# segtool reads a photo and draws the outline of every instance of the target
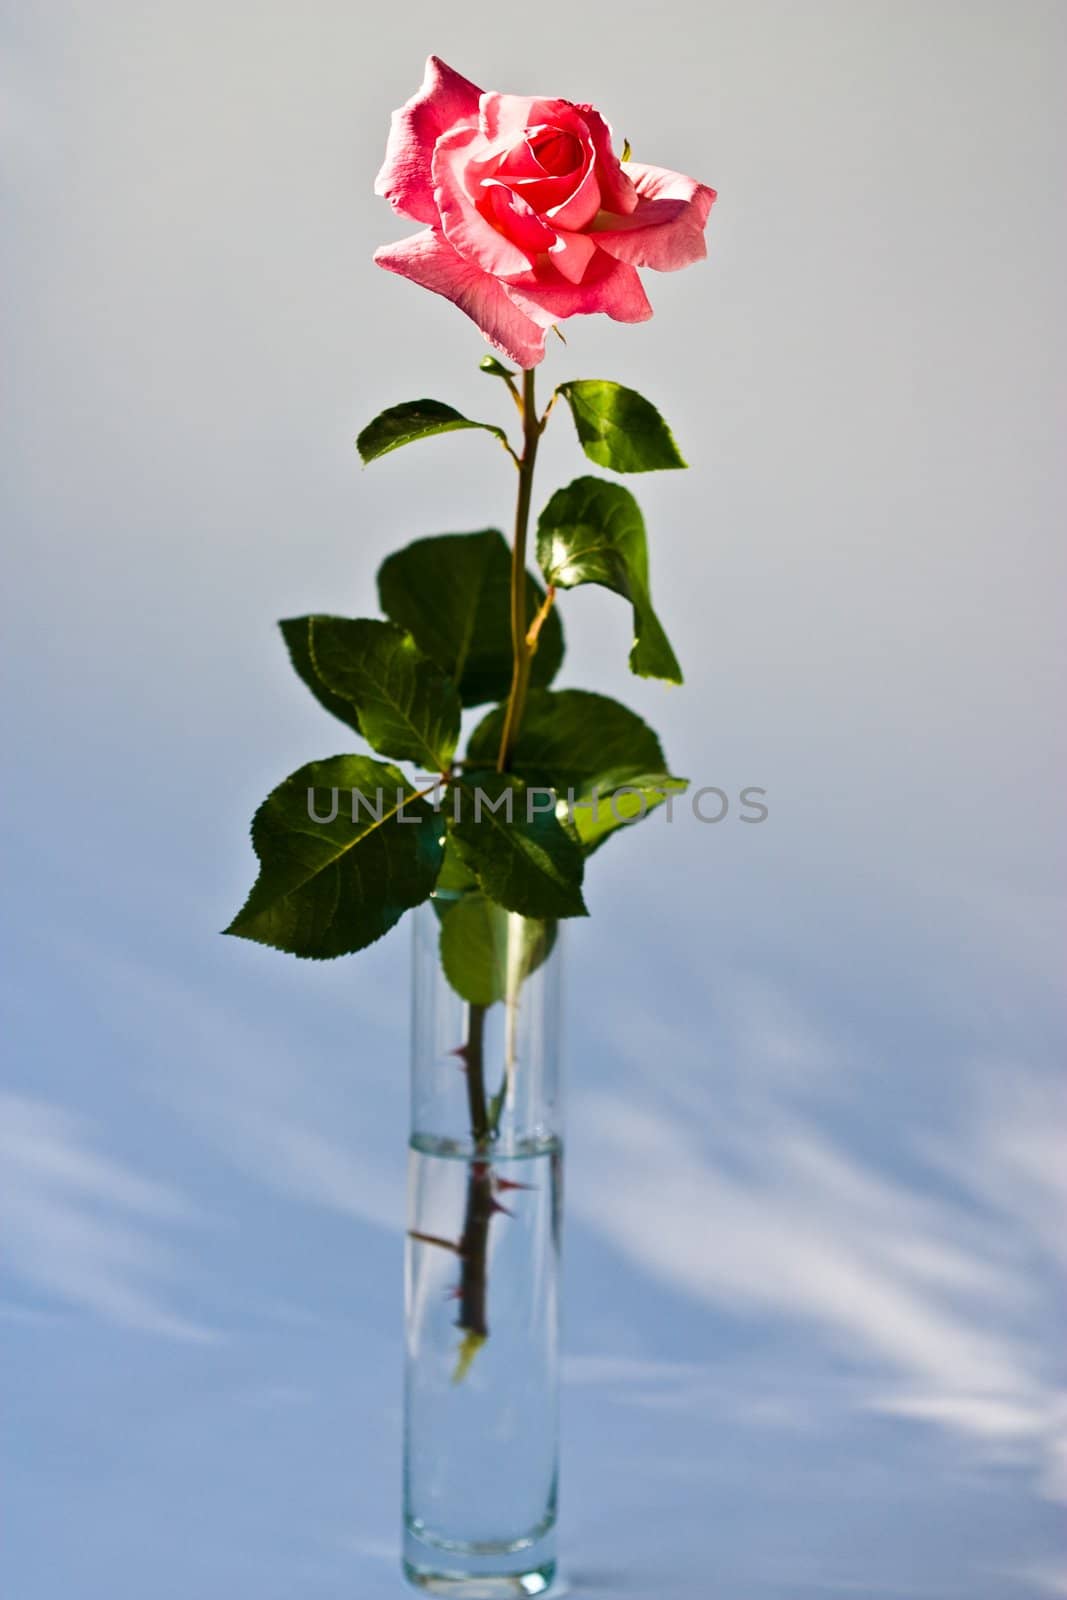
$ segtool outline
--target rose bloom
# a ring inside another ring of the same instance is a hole
[[[704,229],[716,192],[677,172],[636,162],[621,164],[612,146],[611,128],[592,106],[563,101],[483,92],[436,57],[429,57],[422,88],[393,115],[384,163],[374,185],[399,214],[427,225],[424,230],[375,252],[377,264],[448,298],[473,319],[490,343],[524,369],[542,361],[546,329],[573,314],[602,312],[621,322],[641,322],[653,315],[636,267],[672,271],[705,257]]]

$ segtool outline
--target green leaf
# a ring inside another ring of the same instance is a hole
[[[577,791],[567,814],[568,821],[575,829],[587,855],[592,853],[613,833],[622,827],[634,825],[667,801],[669,795],[685,792],[688,780],[676,778],[666,772],[633,774],[622,783],[616,780],[600,786],[591,785],[583,791]]]
[[[435,904],[439,901],[442,909],[447,909],[448,904],[477,889],[479,884],[476,875],[467,865],[460,853],[456,842],[451,836],[447,836],[441,870],[434,891]]]
[[[451,986],[470,1004],[489,1006],[503,998],[506,990],[508,927],[509,913],[480,894],[472,894],[452,903],[443,912],[440,933],[440,956],[442,968]]]
[[[481,894],[473,894],[451,904],[444,913],[440,934],[441,965],[450,984],[470,1004],[489,1006],[505,998],[516,998],[522,982],[545,961],[557,937],[557,922],[524,918],[508,912]]]
[[[489,772],[464,775],[450,790],[450,827],[464,860],[475,871],[485,892],[497,903],[526,917],[541,918],[587,914],[581,892],[583,858],[580,844],[560,824],[553,809],[536,809],[545,797],[530,797],[525,785],[513,775]]]
[[[417,540],[387,558],[378,572],[378,586],[382,609],[396,623],[410,631],[419,647],[457,684],[463,705],[475,705],[506,698],[512,677],[512,647],[509,616],[511,555],[501,533],[493,529],[473,533],[444,535]],[[564,648],[562,628],[556,611],[550,611],[540,632],[538,648],[532,662],[531,682],[540,687],[551,682],[562,661]],[[532,620],[545,594],[529,573],[526,580],[527,621]]]
[[[635,637],[629,658],[630,669],[638,675],[682,683],[681,669],[650,602],[647,542],[643,518],[634,497],[623,486],[592,477],[582,477],[555,493],[538,520],[537,556],[547,582],[563,589],[595,582],[629,599],[633,608]]]
[[[599,465],[621,473],[630,473],[686,467],[668,426],[654,406],[636,391],[607,380],[578,380],[561,385],[558,391],[569,403],[580,442],[586,455]]]
[[[529,785],[554,787],[560,798],[556,814],[570,822],[589,854],[620,826],[629,825],[664,803],[668,794],[685,791],[686,781],[670,776],[658,737],[639,716],[613,699],[581,690],[531,691],[520,731],[511,753],[510,770]],[[468,743],[467,762],[476,763],[493,758],[499,746],[505,709],[498,706],[475,728]]]
[[[410,635],[390,623],[364,619],[352,620],[325,617],[311,619],[310,644],[313,666],[328,690],[356,706],[363,735],[376,750],[394,758],[411,760],[439,773],[447,770],[459,736],[461,708],[454,686],[419,650]]]
[[[252,841],[261,869],[247,901],[225,932],[311,959],[332,958],[364,948],[386,933],[407,909],[426,899],[434,887],[443,856],[442,820],[423,799],[418,799],[399,769],[362,756],[343,755],[308,764],[287,778],[261,805],[252,823]],[[354,800],[354,790],[370,804]]]
[[[554,787],[559,793],[616,774],[620,781],[632,775],[665,769],[665,758],[657,735],[636,713],[609,697],[583,690],[530,691],[523,719],[510,759],[510,770],[528,784]],[[471,733],[466,754],[467,763],[476,766],[496,760],[506,708],[501,705],[489,713]]]
[[[467,419],[452,407],[431,399],[420,399],[386,409],[362,430],[357,439],[357,448],[365,465],[402,446],[428,437],[459,430],[480,429],[495,436],[507,445],[507,436],[500,427]]]
[[[511,379],[516,376],[515,372],[505,366],[492,354],[486,354],[479,364],[480,370],[484,373],[504,379]]]
[[[546,961],[554,948],[558,937],[558,922],[554,919],[517,918],[512,914],[510,925],[513,931],[511,947],[518,946],[515,962],[515,973],[512,980],[512,992],[517,993],[519,986]]]
[[[309,616],[280,620],[279,625],[295,671],[323,707],[358,732],[362,732],[356,707],[349,701],[331,691],[318,675],[311,655],[310,640],[310,625],[313,619]]]

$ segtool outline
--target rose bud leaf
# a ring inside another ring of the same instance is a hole
[[[616,592],[631,602],[634,620],[634,640],[628,663],[635,674],[681,684],[682,673],[669,641],[652,607],[649,591],[647,538],[642,515],[634,497],[620,485],[592,477],[581,477],[555,493],[538,519],[537,554],[546,581],[558,588],[571,588],[592,582]]]
[[[639,393],[620,384],[603,380],[579,380],[561,385],[558,392],[565,397],[570,407],[580,442],[586,455],[598,465],[620,473],[631,473],[687,467],[668,426],[656,408]]]
[[[494,425],[471,420],[446,404],[428,398],[392,406],[381,413],[361,431],[356,441],[361,460],[366,464],[407,444],[445,433],[464,430],[480,430],[493,434],[507,447],[507,437],[504,430]]]

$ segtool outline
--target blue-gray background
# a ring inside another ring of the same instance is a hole
[[[1064,502],[1063,6],[1027,3],[597,4],[520,6],[202,0],[3,3],[5,697],[7,1066],[2,1104],[5,1590],[14,1600],[328,1600],[396,1595],[399,1273],[405,1121],[407,929],[357,960],[319,968],[217,936],[251,881],[247,816],[281,775],[346,743],[289,672],[272,621],[305,609],[370,610],[377,561],[406,538],[505,518],[509,463],[483,436],[444,439],[360,473],[351,438],[377,407],[426,392],[489,418],[507,397],[475,370],[484,346],[458,312],[371,266],[373,246],[403,230],[370,191],[390,109],[414,89],[430,49],[484,85],[592,99],[645,159],[689,171],[720,188],[706,266],[652,281],[653,323],[572,322],[544,377],[616,376],[660,402],[695,467],[642,482],[657,599],[688,673],[683,692],[625,679],[628,615],[608,594],[568,596],[569,682],[620,693],[661,727],[674,768],[705,784],[768,789],[766,825],[651,821],[595,860],[589,921],[568,934],[570,1122],[564,1539],[573,1583],[590,1594],[768,1600],[840,1595],[1000,1600],[1066,1594],[1067,1400],[1056,1314],[1064,1247],[1063,1087],[1056,991],[1065,919],[1056,807],[1064,776],[1058,517]],[[545,490],[583,466],[561,417],[545,451]]]

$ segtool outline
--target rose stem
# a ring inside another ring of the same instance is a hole
[[[537,448],[547,418],[537,418],[534,369],[523,370],[521,403],[523,450],[518,462],[519,481],[516,503],[510,591],[510,614],[513,655],[513,671],[498,759],[498,771],[506,771],[521,723],[538,635],[551,601],[550,593],[534,627],[528,631],[526,549]],[[487,1280],[489,1228],[496,1206],[492,1169],[487,1159],[473,1159],[470,1165],[464,1225],[459,1247],[461,1266],[457,1327],[480,1340],[488,1337]],[[491,1127],[484,1081],[484,1006],[470,1005],[465,1059],[472,1138],[478,1150],[486,1150],[495,1128]]]
[[[519,482],[516,506],[514,540],[512,553],[510,607],[513,656],[513,672],[498,757],[498,771],[506,771],[524,711],[533,654],[536,648],[536,634],[532,642],[527,637],[526,544],[537,450],[545,422],[537,416],[535,392],[535,374],[532,368],[523,370],[522,413],[523,451],[518,464]]]

